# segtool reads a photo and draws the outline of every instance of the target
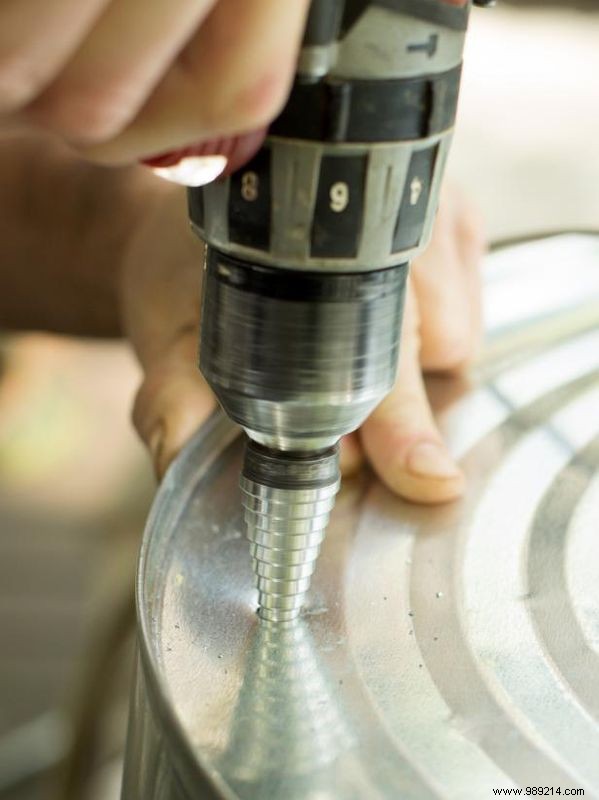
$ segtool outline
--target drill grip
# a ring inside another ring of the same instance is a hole
[[[456,111],[464,40],[470,2],[458,8],[436,0],[316,0],[312,3],[295,82],[286,106],[271,126],[269,138],[254,159],[240,172],[214,184],[190,191],[190,215],[195,228],[215,249],[246,261],[291,270],[342,272],[362,272],[395,266],[411,259],[429,240]]]

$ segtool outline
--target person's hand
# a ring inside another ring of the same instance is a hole
[[[107,161],[131,161],[211,137],[254,130],[269,123],[284,103],[293,75],[309,0],[176,0],[44,0],[2,0],[0,7],[0,121],[4,126],[25,121],[44,127],[85,148],[95,145],[90,154]]]
[[[366,457],[382,480],[395,492],[410,500],[427,503],[447,502],[463,493],[464,477],[448,453],[437,428],[425,392],[422,370],[454,372],[464,369],[479,347],[481,329],[478,267],[485,247],[480,218],[456,190],[444,193],[432,241],[426,252],[414,263],[404,319],[399,374],[395,388],[358,431],[342,441],[341,460],[343,474],[354,473]],[[123,308],[126,327],[146,373],[134,407],[134,423],[150,450],[157,474],[161,476],[175,455],[217,404],[197,366],[202,248],[186,223],[184,193],[166,184],[157,188],[157,200],[130,248],[123,280]]]
[[[30,124],[58,134],[91,158],[109,163],[131,162],[210,140],[216,152],[224,151],[236,165],[259,147],[257,132],[273,120],[285,102],[292,80],[310,0],[130,0],[3,0],[0,4],[0,129]],[[438,0],[460,6],[467,0]],[[236,135],[254,132],[249,141]]]

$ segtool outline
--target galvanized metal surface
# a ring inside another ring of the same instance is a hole
[[[489,333],[487,354],[470,385],[438,381],[432,388],[444,430],[469,477],[469,491],[463,502],[432,510],[402,503],[368,474],[343,486],[314,577],[307,610],[296,625],[270,625],[258,620],[251,562],[243,530],[238,484],[242,448],[228,422],[214,418],[170,471],[156,500],[145,539],[138,584],[143,668],[125,784],[124,798],[240,798],[244,800],[354,798],[447,798],[480,800],[493,797],[493,789],[535,786],[585,790],[585,797],[599,797],[599,332],[599,241],[586,237],[565,237],[508,250],[488,258],[486,298]]]

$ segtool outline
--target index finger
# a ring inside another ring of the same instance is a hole
[[[240,133],[258,128],[271,121],[283,105],[292,80],[309,1],[281,2],[277,0],[220,0],[199,30],[164,78],[132,124],[117,137],[86,152],[93,157],[108,161],[125,161],[145,157],[209,137]]]

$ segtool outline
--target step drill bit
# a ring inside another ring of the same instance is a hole
[[[286,106],[271,127],[263,147],[245,168],[208,186],[189,190],[189,209],[193,228],[208,243],[204,276],[200,368],[226,413],[246,431],[248,442],[240,487],[263,618],[285,621],[297,616],[304,601],[339,483],[336,448],[341,437],[357,429],[394,385],[408,264],[430,238],[455,118],[469,5],[457,6],[431,0],[417,3],[400,0],[313,0],[293,88]]]
[[[289,453],[270,450],[250,440],[247,445],[241,481],[242,499],[247,532],[259,596],[258,600],[260,617],[274,621],[288,621],[297,617],[304,602],[340,483],[338,446],[312,453]]]

